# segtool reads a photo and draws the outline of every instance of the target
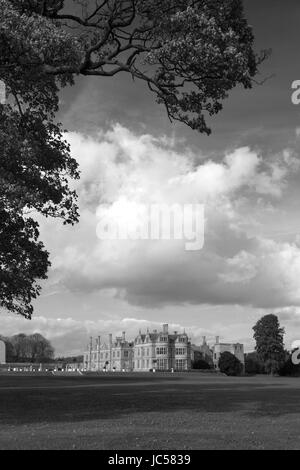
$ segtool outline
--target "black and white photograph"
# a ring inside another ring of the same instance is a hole
[[[144,469],[199,465],[203,451],[300,451],[300,0],[0,0],[0,451],[97,451],[96,458],[103,468],[125,467]]]

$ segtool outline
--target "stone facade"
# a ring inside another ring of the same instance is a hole
[[[113,342],[111,333],[107,343],[101,343],[99,335],[94,344],[92,337],[90,338],[90,342],[84,355],[84,361],[83,365],[85,370],[96,371],[106,370],[111,371],[115,370],[118,371],[131,371],[133,368],[133,343],[126,340],[125,336],[125,332],[123,332],[121,337],[116,337]]]
[[[238,358],[242,364],[244,369],[245,365],[244,352],[244,345],[240,343],[221,343],[219,342],[219,338],[217,335],[216,340],[216,341],[212,348],[214,368],[217,370],[219,369],[218,364],[219,358],[220,360],[220,355],[224,352],[229,352]]]
[[[244,348],[243,344],[237,343],[220,343],[217,335],[215,345],[210,347],[206,341],[206,337],[203,337],[202,346],[191,345],[187,333],[169,332],[167,324],[164,324],[161,331],[153,330],[151,333],[148,329],[145,334],[140,331],[138,335],[132,343],[125,339],[125,332],[113,341],[111,333],[107,342],[101,343],[99,336],[95,341],[91,338],[84,355],[83,369],[90,371],[129,371],[144,372],[152,370],[186,371],[191,369],[191,362],[200,359],[204,360],[210,364],[214,369],[218,370],[218,363],[221,353],[227,351],[235,355],[240,361],[244,367]]]
[[[150,333],[148,329],[145,335],[140,331],[134,342],[134,371],[149,371],[150,369],[165,370],[189,370],[191,367],[191,345],[186,333],[179,333],[175,331],[172,335],[168,332],[168,324],[164,324],[161,333],[156,330]]]
[[[191,346],[187,334],[175,332],[172,334],[169,333],[167,324],[164,324],[161,333],[156,330],[150,333],[148,329],[144,335],[140,332],[133,342],[128,342],[125,338],[125,332],[113,341],[110,333],[108,343],[101,343],[99,336],[94,343],[92,337],[84,355],[84,370],[97,371],[105,370],[114,371],[134,371],[165,370],[189,370],[191,367]]]
[[[203,360],[207,362],[209,365],[213,366],[213,352],[211,348],[209,346],[206,341],[206,337],[204,335],[202,338],[202,344],[199,346],[193,344],[191,347],[191,360],[195,362],[199,360]]]

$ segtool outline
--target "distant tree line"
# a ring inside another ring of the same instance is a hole
[[[262,374],[289,376],[300,376],[300,365],[293,364],[292,359],[292,353],[284,349],[284,328],[281,327],[277,316],[273,314],[268,314],[259,319],[253,328],[254,334],[253,336],[256,342],[255,351],[245,355],[245,373],[249,375]],[[227,375],[240,375],[242,371],[242,364],[234,355],[229,352],[225,352],[220,355],[219,365],[219,370]]]
[[[244,371],[247,375],[264,374],[288,376],[300,376],[300,364],[297,365],[293,363],[292,358],[293,351],[290,352],[284,349],[284,328],[281,327],[277,316],[273,314],[268,314],[259,319],[253,328],[254,334],[253,336],[256,342],[255,351],[250,353],[245,354],[245,367]],[[220,356],[218,367],[221,372],[231,376],[240,375],[243,371],[243,366],[237,357],[229,352],[223,352]],[[197,357],[191,366],[195,369],[208,369],[213,366],[201,357]]]
[[[245,370],[246,374],[250,375],[263,374],[269,374],[271,373],[267,364],[262,361],[257,353],[258,352],[252,352],[245,355]],[[292,359],[292,354],[294,350],[290,352],[285,350],[283,359],[278,365],[277,374],[283,376],[300,376],[300,365],[293,364]]]
[[[6,344],[6,362],[19,362],[41,363],[52,362],[54,358],[54,349],[49,341],[40,334],[38,332],[31,335],[19,334],[9,337],[0,337]]]
[[[84,358],[83,359],[83,355],[78,355],[80,356],[71,356],[63,357],[65,356],[59,357],[58,356],[55,360],[55,362],[60,363],[82,363]]]

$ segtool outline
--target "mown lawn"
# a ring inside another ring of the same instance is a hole
[[[200,374],[90,374],[85,376],[17,375],[12,373],[0,376],[0,449],[166,449],[300,449],[300,378],[276,378],[268,377],[232,378]]]

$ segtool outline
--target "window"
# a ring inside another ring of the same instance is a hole
[[[168,360],[166,359],[158,359],[157,362],[157,369],[161,370],[165,370],[168,369]]]
[[[185,355],[186,353],[186,349],[184,348],[176,348],[175,353],[177,355]]]
[[[128,350],[125,350],[124,353],[124,357],[128,357]]]
[[[176,359],[175,364],[176,369],[179,370],[185,370],[186,368],[186,360],[182,359]]]
[[[163,355],[167,354],[167,347],[157,347],[156,350],[156,354],[159,355]]]
[[[179,337],[179,342],[186,342],[186,338],[184,337]]]
[[[166,336],[161,336],[160,339],[161,342],[166,342],[168,340]]]

